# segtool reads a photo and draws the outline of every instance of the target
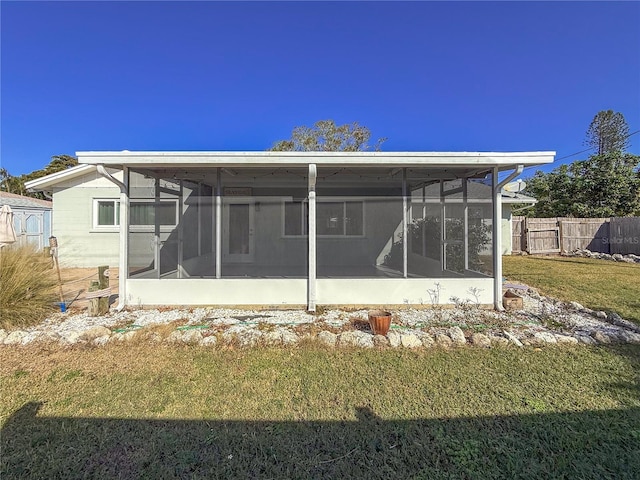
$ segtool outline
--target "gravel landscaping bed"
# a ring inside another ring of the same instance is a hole
[[[628,263],[632,264],[636,263],[640,263],[640,256],[633,254],[610,254],[597,252],[593,252],[587,249],[577,249],[570,252],[561,254],[562,256],[569,257],[589,258],[605,260]]]
[[[471,345],[484,348],[510,346],[540,346],[552,344],[577,344],[640,343],[640,327],[623,319],[615,313],[590,310],[575,302],[566,303],[539,295],[536,290],[525,287],[516,291],[523,297],[523,310],[500,312],[482,309],[473,304],[460,302],[453,308],[402,309],[393,312],[392,328],[386,336],[373,335],[368,325],[368,310],[328,310],[313,314],[298,310],[256,310],[208,308],[110,311],[106,316],[91,317],[86,313],[56,313],[37,326],[22,330],[0,331],[0,345],[25,345],[37,342],[57,343],[63,346],[81,344],[100,346],[113,342],[145,341],[203,345],[224,348],[266,345],[291,345],[304,341],[316,341],[334,347],[389,348],[447,348]]]

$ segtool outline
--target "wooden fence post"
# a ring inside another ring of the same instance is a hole
[[[99,266],[98,269],[98,286],[100,290],[107,289],[109,286],[109,280],[108,273],[104,274],[109,270],[109,266]],[[108,312],[109,308],[109,299],[110,295],[108,294],[105,296],[99,297],[98,311],[98,315],[104,315]]]
[[[98,269],[98,281],[92,281],[89,290],[87,297],[90,301],[89,308],[89,316],[100,316],[108,313],[109,307],[109,300],[110,294],[109,285],[108,266],[100,266]],[[91,292],[97,292],[92,295]]]
[[[89,316],[99,316],[99,300],[101,299],[97,298],[90,298],[89,307]],[[92,281],[89,288],[89,292],[93,292],[99,290],[99,281]]]

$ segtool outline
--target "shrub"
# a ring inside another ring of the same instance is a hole
[[[50,259],[29,246],[2,248],[0,255],[0,327],[5,328],[12,328],[28,326],[38,323],[49,313],[53,311],[56,299],[56,279],[52,272]]]

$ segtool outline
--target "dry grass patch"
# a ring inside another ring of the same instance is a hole
[[[33,325],[38,323],[50,313],[55,311],[56,293],[56,278],[51,268],[51,259],[36,251],[32,246],[4,248],[0,254],[0,327],[8,329]]]

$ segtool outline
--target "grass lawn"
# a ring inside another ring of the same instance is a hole
[[[450,351],[364,350],[330,350],[311,345],[289,349],[216,350],[139,343],[92,348],[0,347],[1,478],[400,478],[638,478],[640,471],[640,350],[637,346],[490,349],[464,348]]]
[[[523,282],[539,289],[541,293],[567,301],[576,301],[591,309],[616,312],[626,319],[640,324],[640,265],[584,258],[516,256],[503,256],[503,273],[506,278]]]

